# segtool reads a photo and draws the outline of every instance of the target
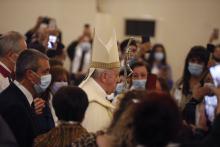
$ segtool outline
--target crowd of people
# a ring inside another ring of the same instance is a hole
[[[109,27],[104,25],[96,27],[96,32],[92,32],[90,24],[84,24],[83,33],[66,48],[62,41],[62,33],[54,18],[40,16],[37,20],[36,25],[24,35],[15,31],[1,32],[0,37],[0,147],[7,147],[123,147],[216,147],[220,146],[219,136],[220,132],[220,89],[216,83],[209,69],[220,64],[220,46],[212,43],[219,38],[216,32],[212,34],[206,46],[195,45],[190,49],[185,58],[183,71],[178,80],[173,82],[172,69],[167,60],[165,45],[158,43],[152,44],[149,36],[140,36],[141,39],[129,38],[119,42],[114,31],[98,32]],[[69,68],[63,67],[67,56],[71,63]]]

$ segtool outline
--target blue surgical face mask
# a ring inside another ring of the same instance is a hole
[[[161,52],[156,52],[154,55],[155,60],[160,61],[162,61],[164,58],[164,54]]]
[[[144,90],[145,88],[146,82],[145,78],[144,80],[133,80],[132,83],[131,90],[135,89]]]
[[[116,86],[116,90],[115,91],[116,95],[119,94],[121,94],[123,90],[124,86],[124,84],[122,83],[118,83]]]
[[[81,49],[84,51],[87,51],[91,49],[91,44],[88,42],[83,42],[79,44]]]
[[[202,74],[204,66],[196,63],[191,63],[191,61],[188,65],[188,69],[191,74],[191,75],[196,76],[200,76]]]
[[[37,94],[41,94],[41,93],[45,92],[46,88],[47,89],[51,82],[52,77],[51,74],[46,74],[48,75],[44,75],[40,77],[40,83],[38,84],[34,84],[34,88]]]
[[[68,82],[54,82],[51,87],[51,90],[54,95],[60,88],[64,86],[68,86]]]

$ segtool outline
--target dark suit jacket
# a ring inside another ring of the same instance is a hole
[[[220,136],[219,138],[220,134],[220,117],[219,113],[216,117],[214,122],[213,125],[211,132],[209,133],[207,137],[202,140],[195,142],[184,143],[181,145],[179,146],[182,147],[220,147],[220,138],[219,140]]]
[[[6,123],[0,115],[0,147],[17,147],[17,144],[15,139],[10,129]]]
[[[33,139],[36,137],[36,133],[34,119],[34,113],[29,104],[26,97],[18,87],[13,83],[11,83],[9,87],[4,90],[0,95],[0,113],[4,119],[8,124],[14,134],[15,137],[19,146],[22,147],[31,147],[33,143]]]
[[[55,124],[52,116],[51,111],[47,103],[45,103],[45,108],[43,109],[43,113],[40,115],[35,115],[35,122],[37,125],[37,135],[40,135],[46,133],[51,130],[51,129],[55,127]],[[33,103],[32,105],[32,109],[34,110]]]

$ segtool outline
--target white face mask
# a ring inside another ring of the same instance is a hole
[[[84,51],[89,51],[91,48],[91,44],[88,42],[83,42],[79,44],[79,45],[83,52]]]
[[[131,90],[135,89],[144,90],[145,88],[146,80],[133,80],[132,83]]]
[[[68,82],[54,82],[51,87],[51,91],[53,92],[54,95],[61,87],[65,86],[68,86]]]
[[[164,54],[161,52],[157,52],[154,54],[154,58],[158,61],[160,61],[164,59]]]
[[[196,76],[200,76],[202,74],[204,67],[205,66],[195,63],[193,63],[189,62],[188,67],[188,69],[191,74],[191,75]]]
[[[214,83],[208,82],[207,82],[203,84],[205,85],[203,86],[210,87],[215,87]]]
[[[47,89],[51,82],[52,77],[51,74],[46,74],[48,75],[44,75],[40,77],[40,83],[38,84],[34,84],[34,88],[37,94],[41,94],[41,93],[45,92],[46,88]]]
[[[116,95],[121,94],[123,90],[124,86],[124,83],[118,83],[116,86],[116,90],[115,91]]]

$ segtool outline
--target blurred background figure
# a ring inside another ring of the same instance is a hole
[[[34,35],[35,35],[34,38],[28,45],[29,48],[33,48],[36,49],[41,52],[45,54],[46,54],[47,50],[47,47],[49,39],[48,40],[49,36],[49,32],[47,27],[41,27],[39,28],[38,28]]]
[[[85,24],[84,27],[83,33],[82,34],[78,39],[74,41],[68,46],[67,50],[68,56],[71,62],[70,67],[71,76],[71,80],[75,85],[79,85],[84,78],[89,68],[91,58],[92,46],[92,32],[89,24]]]
[[[152,45],[151,47],[150,37],[142,36],[141,39],[141,44],[139,46],[140,50],[139,53],[141,55],[139,55],[142,60],[147,63],[149,62],[149,59],[151,51]]]
[[[214,51],[213,49],[212,60],[212,64],[209,66],[220,64],[220,44],[217,45],[213,47]]]
[[[168,85],[170,90],[171,90],[172,86],[173,86],[172,73],[170,65],[167,62],[166,52],[164,46],[161,44],[155,44],[152,48],[151,53],[149,58],[149,62],[148,62],[150,67],[151,73],[155,74],[160,78],[161,78],[165,79]]]
[[[48,55],[48,57],[52,58],[56,58],[62,62],[66,61],[65,60],[65,54],[64,49],[65,47],[63,43],[62,42],[62,34],[58,27],[57,26],[56,21],[54,18],[46,17],[42,17],[40,16],[37,21],[37,23],[35,27],[27,32],[26,35],[27,39],[26,39],[29,48],[33,48],[38,50],[43,53]]]
[[[56,66],[62,66],[63,68],[63,64],[60,60],[54,59],[49,59],[49,63],[51,67]]]
[[[48,19],[45,18],[41,16],[40,15],[37,19],[35,26],[29,30],[25,33],[27,45],[28,44],[32,42],[32,38],[33,36],[41,26],[41,28],[46,27],[44,26],[48,24]]]
[[[74,59],[75,53],[75,49],[78,44],[80,39],[84,37],[88,37],[91,44],[92,42],[92,33],[91,28],[89,24],[85,24],[84,27],[82,35],[79,36],[78,39],[73,41],[67,48],[68,57],[69,57],[71,61]]]
[[[61,43],[57,42],[56,47],[56,49],[48,49],[47,52],[47,56],[51,59],[55,59],[59,61],[60,61],[63,65],[66,59],[65,46]]]
[[[130,39],[126,39],[122,41],[120,45],[120,51],[119,55],[120,55],[121,66],[124,66],[124,59],[125,61],[127,47],[131,48],[130,49],[129,58],[130,58],[128,62],[130,64],[131,64],[137,60],[138,55],[137,52],[138,54],[137,42],[133,39],[131,39],[129,46],[128,44]]]
[[[88,37],[87,36],[83,36],[79,41],[75,51],[75,56],[72,62],[71,73],[73,73],[75,85],[77,85],[83,80],[87,73],[90,65],[91,58],[91,54],[92,50],[90,41]]]
[[[25,33],[26,39],[27,44],[31,44],[29,43],[36,41],[37,33],[36,35],[37,31],[38,31],[45,28],[49,28],[50,31],[54,30],[58,30],[59,34],[58,37],[61,42],[62,40],[62,34],[60,30],[59,30],[57,26],[56,21],[54,18],[52,18],[45,16],[46,17],[42,16],[39,16],[37,19],[35,26],[29,30]]]

